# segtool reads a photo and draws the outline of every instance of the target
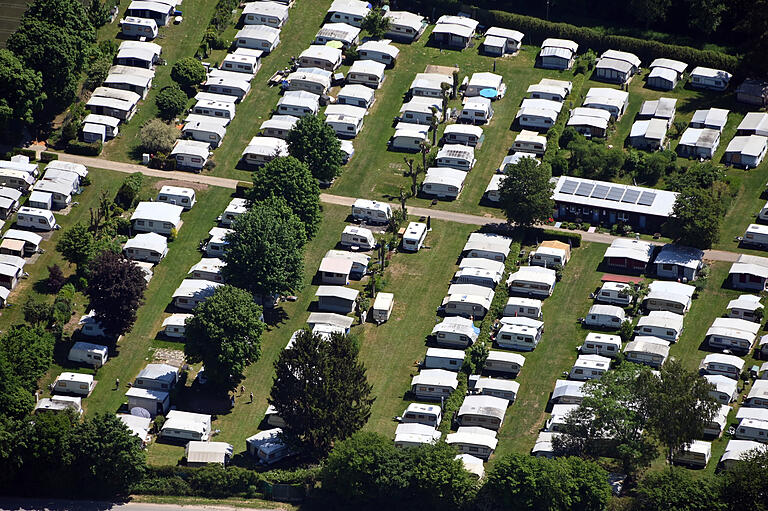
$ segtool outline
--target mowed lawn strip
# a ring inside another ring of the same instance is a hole
[[[276,49],[262,59],[262,66],[251,82],[251,90],[244,100],[236,106],[236,115],[228,127],[222,145],[214,151],[215,168],[210,172],[215,176],[248,180],[250,176],[249,172],[236,169],[242,153],[254,135],[258,135],[260,124],[269,118],[280,97],[280,88],[267,86],[268,79],[276,72],[289,66],[291,57],[296,57],[311,44],[322,23],[331,2],[330,0],[313,0],[306,2],[300,2],[290,10],[288,21],[281,30],[280,43]],[[228,51],[220,50],[213,53],[206,61],[213,63],[219,63]],[[232,26],[223,35],[229,40],[233,40],[238,28]]]
[[[577,358],[576,348],[582,344],[589,330],[582,327],[576,320],[585,315],[592,303],[588,296],[599,284],[602,273],[595,271],[603,257],[607,245],[592,243],[583,243],[581,247],[573,250],[571,258],[564,269],[562,278],[556,285],[553,295],[545,300],[543,305],[544,331],[541,341],[533,352],[524,353],[525,363],[516,381],[521,385],[515,402],[508,409],[504,423],[498,435],[499,441],[495,456],[508,453],[529,453],[548,415],[546,408],[556,380],[562,378],[562,372],[570,369]]]
[[[160,35],[153,42],[162,46],[162,58],[166,61],[166,65],[156,65],[152,88],[146,99],[142,100],[134,117],[127,123],[121,124],[118,137],[105,144],[101,156],[102,158],[125,162],[135,162],[141,159],[139,132],[144,123],[157,116],[158,112],[155,102],[155,97],[160,90],[172,83],[170,75],[173,64],[181,58],[194,56],[200,44],[204,33],[214,11],[217,0],[186,0],[179,6],[183,13],[183,22],[177,25],[171,23],[164,27],[160,27]],[[122,15],[130,2],[124,0],[120,6]],[[119,33],[119,29],[115,23],[109,26],[114,29],[115,36]],[[108,29],[104,28],[100,32],[100,36]],[[115,40],[118,44],[123,41],[119,38]]]

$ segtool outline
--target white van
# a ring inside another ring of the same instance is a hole
[[[17,219],[17,227],[29,228],[37,230],[49,231],[59,229],[60,227],[57,223],[52,211],[41,209],[23,206],[18,210]]]
[[[346,226],[343,231],[341,237],[341,245],[346,248],[358,247],[359,249],[366,250],[372,250],[376,245],[376,241],[371,230],[362,227],[350,226]]]
[[[76,342],[69,351],[68,358],[69,361],[91,365],[96,368],[100,367],[105,364],[108,358],[108,348],[102,345],[84,342]]]
[[[363,199],[356,199],[352,207],[352,215],[355,220],[362,221],[372,224],[387,224],[392,217],[391,205],[381,202]]]
[[[425,223],[414,222],[410,222],[407,227],[402,239],[402,248],[407,251],[414,252],[418,252],[423,245],[425,239],[427,234],[427,227]]]

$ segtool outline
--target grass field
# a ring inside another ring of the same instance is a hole
[[[152,88],[146,99],[140,102],[138,111],[130,121],[121,125],[118,137],[104,145],[101,157],[111,160],[129,162],[141,160],[138,135],[142,125],[149,120],[156,117],[158,112],[155,102],[155,97],[160,90],[172,83],[170,74],[173,64],[181,58],[193,56],[200,44],[204,32],[213,13],[216,0],[186,0],[181,8],[184,14],[182,23],[177,25],[171,24],[160,28],[160,35],[153,41],[163,47],[162,56],[167,65],[157,66]],[[120,31],[116,23],[102,28],[99,33],[100,38],[105,38],[110,35],[115,38]],[[121,4],[121,15],[130,2],[124,1]]]
[[[223,210],[230,198],[230,191],[220,188],[210,188],[197,191],[198,205],[183,215],[184,223],[176,240],[169,243],[169,256],[155,267],[153,277],[145,294],[145,302],[138,312],[138,318],[132,331],[124,336],[108,363],[97,371],[80,368],[75,370],[94,373],[99,382],[92,394],[82,402],[88,412],[116,412],[124,400],[125,387],[115,392],[113,383],[117,377],[123,382],[131,381],[150,357],[149,349],[162,320],[162,314],[171,300],[171,295],[191,267],[202,256],[196,247],[215,223],[215,217]],[[22,305],[30,297],[42,297],[52,302],[54,296],[37,293],[43,290],[44,281],[48,274],[46,267],[54,263],[61,264],[65,272],[69,270],[55,249],[55,244],[62,232],[75,223],[88,221],[90,207],[96,207],[102,190],[109,190],[112,197],[126,175],[92,168],[91,175],[94,185],[86,188],[84,193],[77,198],[81,202],[69,215],[57,217],[64,228],[55,232],[52,238],[42,244],[45,251],[34,264],[25,268],[32,276],[20,284],[11,296],[11,301],[15,306],[4,310],[0,319],[0,329],[4,330],[9,326],[23,321]],[[66,362],[67,347],[61,344],[56,351],[56,362],[41,383],[41,388],[52,381],[63,369],[72,370],[73,366]],[[146,177],[141,196],[146,198],[155,197],[159,180]],[[76,318],[86,310],[87,299],[78,292],[73,324],[66,329],[69,333],[76,325]]]
[[[400,415],[407,404],[402,398],[409,388],[414,361],[422,359],[426,350],[425,340],[435,323],[435,312],[455,271],[457,259],[472,227],[435,221],[426,242],[429,247],[416,254],[397,253],[391,259],[385,274],[385,291],[395,292],[395,305],[391,319],[379,327],[371,323],[353,326],[351,332],[361,340],[361,359],[366,365],[376,398],[371,417],[366,428],[389,435],[394,433],[393,415]],[[347,207],[325,206],[323,223],[317,237],[308,245],[305,256],[305,286],[296,302],[286,302],[280,305],[285,317],[279,324],[271,327],[262,338],[262,358],[246,370],[245,394],[236,398],[236,406],[227,413],[220,414],[213,427],[222,431],[215,439],[232,443],[237,453],[245,449],[244,439],[257,432],[267,406],[266,400],[272,384],[274,362],[284,348],[293,332],[305,325],[316,287],[312,282],[320,262],[326,251],[335,247],[349,211]],[[149,449],[149,461],[154,464],[174,464],[183,454],[183,447],[155,442]],[[353,282],[351,287],[360,289],[365,282]],[[249,402],[249,393],[254,392],[254,403]],[[430,289],[429,294],[425,297],[424,289]]]
[[[520,384],[519,395],[510,407],[498,436],[499,442],[496,453],[500,454],[509,452],[528,453],[533,446],[539,431],[543,426],[547,416],[546,408],[556,380],[562,377],[562,372],[570,369],[577,356],[576,348],[582,344],[587,332],[576,320],[586,314],[592,304],[589,295],[599,285],[601,273],[596,271],[605,251],[605,245],[589,243],[584,243],[581,248],[574,249],[571,259],[565,267],[562,278],[556,285],[553,295],[544,301],[543,309],[545,328],[541,341],[534,351],[524,354],[526,361],[517,380]]]

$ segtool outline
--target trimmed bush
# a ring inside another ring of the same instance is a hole
[[[37,154],[35,150],[29,149],[20,148],[13,151],[17,154],[20,154],[26,156],[31,160],[29,161],[35,161],[37,158]]]
[[[87,143],[75,140],[73,140],[68,143],[66,150],[68,153],[86,156],[97,156],[101,153],[102,147],[102,143],[99,141],[91,143]]]
[[[41,151],[40,161],[44,163],[50,162],[51,161],[58,160],[59,157],[57,153],[43,151],[42,153]]]

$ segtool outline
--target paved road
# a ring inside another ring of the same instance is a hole
[[[191,505],[178,505],[143,503],[117,503],[97,501],[79,501],[55,499],[0,499],[0,510],[15,511],[174,511],[178,510],[191,511],[241,511],[246,508],[238,508],[226,506]],[[258,511],[268,511],[266,510],[254,510]]]
[[[126,173],[142,172],[146,175],[167,179],[204,184],[232,189],[236,188],[238,180],[178,171],[166,171],[151,169],[141,165],[118,162],[97,158],[58,153],[61,160]],[[430,216],[434,219],[478,226],[497,223],[505,223],[504,219],[498,217],[473,215],[436,209],[409,206],[408,210],[412,214],[420,216]],[[740,254],[733,252],[718,250],[706,250],[705,259],[715,261],[734,262]],[[351,206],[356,199],[344,196],[322,193],[321,201],[325,203],[346,206]],[[584,241],[609,244],[618,237],[609,234],[580,232]],[[558,230],[551,226],[544,226],[548,229]],[[571,232],[565,229],[558,229],[564,232]],[[657,244],[661,242],[652,242]]]

